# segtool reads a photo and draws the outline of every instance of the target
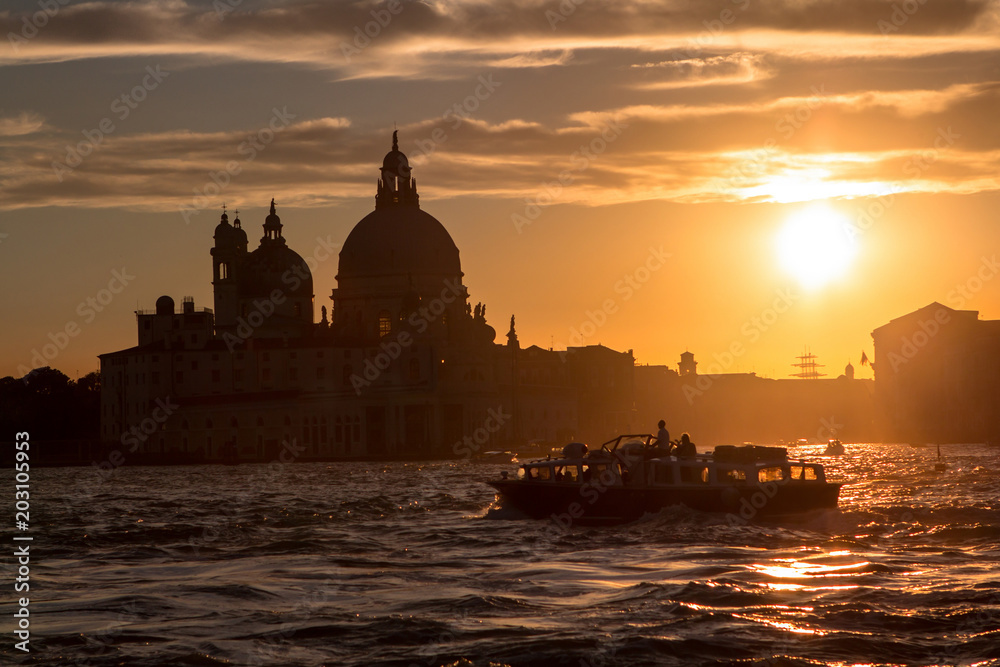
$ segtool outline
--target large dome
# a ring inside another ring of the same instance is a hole
[[[307,264],[299,254],[289,248],[282,242],[266,241],[247,257],[245,265],[246,271],[240,285],[241,296],[270,296],[275,289],[290,295],[312,296],[312,276]],[[297,282],[291,278],[297,278]]]
[[[431,215],[414,206],[395,206],[384,208],[378,208],[360,221],[345,240],[340,256],[338,279],[362,276],[408,275],[462,276],[458,248],[443,225]]]

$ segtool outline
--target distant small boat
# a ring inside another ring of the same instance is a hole
[[[845,447],[838,439],[830,439],[828,442],[824,451],[824,455],[835,456],[843,455],[845,452]]]
[[[937,444],[937,451],[938,463],[935,464],[934,469],[937,472],[943,472],[947,470],[949,466],[942,459],[940,444]]]
[[[479,463],[501,463],[503,464],[515,462],[517,461],[516,455],[512,452],[508,451],[499,451],[496,450],[484,452],[473,459],[474,462]]]

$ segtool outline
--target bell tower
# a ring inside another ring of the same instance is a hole
[[[241,226],[237,210],[234,224],[230,225],[224,204],[220,222],[214,231],[215,246],[210,250],[213,258],[213,284],[216,329],[223,331],[235,327],[238,314],[239,284],[243,262],[247,248],[247,237]]]

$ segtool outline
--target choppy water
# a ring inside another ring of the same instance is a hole
[[[32,513],[32,653],[26,658],[16,651],[6,628],[0,662],[64,665],[571,665],[575,667],[611,665],[1000,665],[1000,449],[976,446],[946,450],[951,468],[935,475],[933,450],[889,445],[853,445],[844,457],[826,459],[830,478],[848,480],[839,508],[790,522],[734,525],[723,517],[674,508],[620,528],[560,528],[551,522],[511,520],[488,510],[495,494],[480,482],[506,468],[465,462],[309,464],[148,468],[124,466],[105,484],[93,469],[33,470]],[[795,454],[819,453],[820,447],[800,447]],[[14,576],[5,558],[4,580]]]

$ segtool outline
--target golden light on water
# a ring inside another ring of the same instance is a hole
[[[780,266],[806,288],[811,289],[822,287],[847,274],[857,252],[856,245],[849,235],[849,220],[826,204],[816,204],[791,215],[775,240]]]

